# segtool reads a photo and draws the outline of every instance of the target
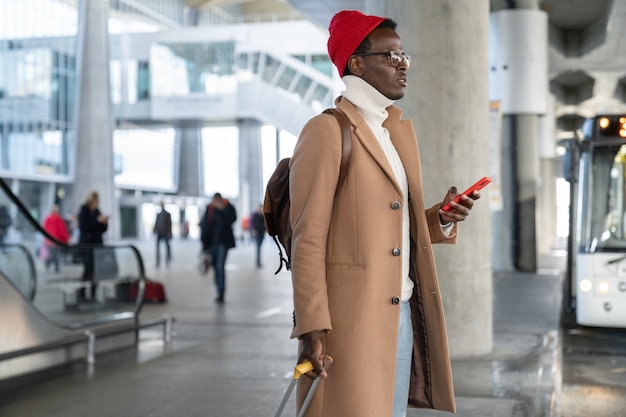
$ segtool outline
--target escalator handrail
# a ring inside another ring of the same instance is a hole
[[[60,241],[48,233],[30,213],[29,211],[19,198],[15,195],[3,178],[0,178],[0,187],[8,197],[17,207],[21,214],[31,225],[35,230],[39,232],[52,242],[61,247],[72,251],[98,248],[105,247],[128,247],[134,254],[138,264],[140,286],[139,284],[138,300],[135,312],[137,318],[143,305],[143,297],[145,289],[145,280],[146,280],[144,264],[141,254],[136,246],[127,243],[122,245],[106,245],[81,243],[73,245],[69,245]]]
[[[30,294],[25,294],[31,301],[34,299],[36,292],[38,283],[35,265],[32,256],[29,251],[27,247],[23,245],[15,243],[2,243],[3,248],[16,248],[25,254],[29,269],[33,278],[33,286]],[[0,273],[8,277],[1,268]]]

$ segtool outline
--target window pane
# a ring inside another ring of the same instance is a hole
[[[278,60],[266,55],[265,58],[265,63],[263,71],[262,79],[270,84],[274,76],[278,70],[281,64]]]
[[[207,195],[211,195],[218,191],[226,197],[237,198],[239,193],[238,128],[234,127],[228,127],[206,128],[202,129],[202,151],[204,167],[204,190]]]
[[[287,67],[285,67],[285,68],[279,79],[277,83],[277,86],[283,89],[288,90],[296,74],[296,72],[293,68]]]
[[[63,153],[65,138],[61,131],[48,131],[34,132],[24,131],[22,132],[10,132],[8,136],[8,168],[12,171],[17,173],[34,174],[67,174],[67,167]]]
[[[115,177],[114,178],[116,186],[123,188],[133,188],[151,190],[174,191],[177,185],[175,181],[175,171],[177,154],[175,132],[173,128],[151,130],[141,129],[127,129],[115,131],[113,140]]]
[[[195,93],[216,94],[236,92],[234,42],[221,42],[208,44],[156,44],[151,47],[150,61],[152,94],[156,96],[189,95]]]

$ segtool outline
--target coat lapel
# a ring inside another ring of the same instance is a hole
[[[421,194],[421,181],[415,183],[415,179],[421,178],[421,172],[417,142],[411,120],[388,119],[383,125],[389,130],[391,139],[402,161],[407,177],[409,185],[409,190],[413,193]]]
[[[344,111],[355,128],[355,133],[353,140],[359,141],[363,147],[371,156],[392,183],[397,191],[401,194],[401,189],[396,179],[390,164],[378,141],[365,121],[354,106],[346,100],[342,100],[340,96],[336,102],[337,107]]]

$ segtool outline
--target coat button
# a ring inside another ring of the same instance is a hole
[[[395,296],[394,296],[391,301],[393,305],[397,305],[401,302],[400,301],[399,297]]]
[[[392,252],[393,256],[400,256],[401,252],[400,248],[396,247],[397,248],[393,248]]]
[[[394,201],[391,203],[391,207],[393,210],[397,210],[399,209],[401,205],[400,206],[400,202],[396,201]]]

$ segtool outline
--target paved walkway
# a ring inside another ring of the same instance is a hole
[[[272,241],[266,240],[263,251],[264,269],[255,268],[253,243],[245,243],[230,252],[227,265],[227,291],[225,305],[214,303],[215,293],[211,275],[200,275],[197,269],[198,242],[175,240],[173,244],[173,260],[170,268],[155,269],[154,264],[154,241],[137,243],[144,257],[148,277],[164,282],[169,302],[159,305],[147,305],[141,313],[143,319],[169,314],[175,317],[173,342],[165,346],[160,339],[161,328],[142,330],[139,348],[99,356],[93,370],[80,363],[20,378],[0,384],[0,417],[174,417],[253,417],[272,416],[289,381],[295,360],[296,342],[289,339],[292,307],[290,277],[288,273],[273,274],[278,258]],[[452,360],[459,417],[516,417],[555,416],[560,377],[558,320],[561,282],[559,258],[549,258],[554,264],[540,274],[497,274],[494,278],[494,351],[488,355]],[[451,416],[443,412],[410,410],[408,416]],[[283,415],[296,416],[292,400]]]

